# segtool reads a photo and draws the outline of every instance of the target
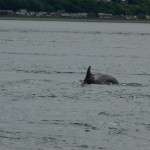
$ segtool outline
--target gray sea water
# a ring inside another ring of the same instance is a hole
[[[117,23],[83,22],[35,21],[26,21],[0,20],[0,150],[150,150],[150,24],[139,23]],[[119,85],[89,85],[81,86],[79,80],[84,79],[88,65],[92,65],[92,72],[98,72],[112,75],[117,78],[120,83]]]

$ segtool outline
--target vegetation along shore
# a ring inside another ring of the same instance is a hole
[[[112,21],[119,20],[123,21],[128,20],[135,22],[142,22],[146,20],[149,22],[150,18],[150,0],[29,0],[4,0],[0,0],[0,19],[18,19],[49,20],[69,20],[102,21],[107,21],[105,20]]]

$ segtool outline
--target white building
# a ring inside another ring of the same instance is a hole
[[[28,11],[25,9],[21,9],[17,11],[16,14],[17,15],[22,15],[20,16],[28,15]]]
[[[99,13],[98,12],[98,17],[102,19],[109,19],[113,18],[113,15],[111,14]]]

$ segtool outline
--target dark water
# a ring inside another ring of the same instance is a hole
[[[0,22],[0,149],[5,150],[101,150],[150,150],[150,95],[149,91],[150,87],[150,24],[106,23],[68,22],[12,21],[1,21]],[[109,74],[114,76],[120,81],[119,85],[94,85],[80,86],[79,81],[85,77],[86,69],[90,64],[92,67],[92,72],[99,72]]]

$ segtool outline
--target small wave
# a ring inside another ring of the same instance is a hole
[[[33,53],[25,52],[27,53],[21,52],[9,52],[1,51],[0,54],[13,55],[27,55],[31,56],[29,55],[34,56],[53,56],[51,57],[58,56],[67,56],[65,54],[61,54],[53,53],[55,54],[45,53]]]
[[[51,73],[58,74],[77,74],[77,72],[69,71],[51,71],[39,69],[40,70],[36,69],[35,70],[33,69],[29,70],[17,69],[13,69],[13,71],[19,72],[28,73],[41,74],[53,74]]]
[[[84,127],[95,130],[100,130],[100,129],[94,126],[87,123],[77,123],[79,122],[71,123],[73,122],[69,123],[71,125]]]
[[[150,76],[150,73],[139,73],[137,74],[124,74],[127,75],[132,75],[145,76]]]
[[[107,32],[93,31],[95,32],[91,31],[87,31],[89,32],[84,32],[84,34],[92,34],[97,35],[101,34],[112,35],[121,35],[128,36],[132,35],[139,36],[137,35],[144,36],[149,36],[150,34],[150,33],[142,33],[138,32],[140,33],[128,32]],[[79,32],[72,32],[75,33],[81,33]]]
[[[145,127],[149,132],[150,130],[150,124],[148,123],[142,123],[141,125],[145,126]]]
[[[118,135],[119,134],[124,135],[128,135],[127,131],[128,132],[129,131],[123,128],[119,128],[109,127],[109,131],[108,134],[111,135]]]
[[[100,147],[92,146],[84,145],[80,145],[76,147],[80,148],[89,149],[94,149],[101,150],[106,149],[104,147]]]
[[[50,72],[45,70],[27,70],[17,69],[13,69],[13,71],[20,72],[29,73],[33,73],[38,74],[36,73],[45,74],[50,74]]]
[[[64,120],[48,120],[44,119],[46,120],[41,120],[42,122],[40,123],[49,123],[57,125],[66,125],[64,126],[68,125],[81,127],[85,127],[86,130],[84,131],[89,131],[89,129],[96,130],[100,130],[100,129],[90,124],[81,122],[71,122],[67,121],[67,122]],[[34,122],[29,122],[32,123]]]
[[[87,145],[81,145],[76,147],[83,148],[89,148],[89,146]]]
[[[6,85],[13,86],[17,84],[21,84],[19,83],[24,84],[28,84],[32,83],[33,80],[31,79],[24,79],[24,80],[10,81],[2,81],[0,82],[1,86],[1,87],[5,87]]]
[[[132,99],[133,101],[133,99],[144,98],[148,98],[149,100],[150,96],[149,94],[132,93],[132,94],[123,93],[125,94],[121,93],[122,94],[119,93],[114,95],[118,96],[116,97],[122,98],[126,98],[126,100]],[[137,103],[138,103],[138,102],[137,101]],[[140,105],[140,102],[139,103]]]
[[[54,73],[61,74],[73,74],[77,72],[65,72],[57,71],[53,71]]]
[[[119,83],[119,86],[125,86],[138,87],[142,87],[145,86],[139,83]]]
[[[107,112],[101,112],[97,115],[110,116],[110,117],[123,116],[120,114],[111,114]]]
[[[40,95],[36,97],[43,98],[56,98],[57,96],[52,94],[50,95]]]
[[[0,130],[0,138],[3,139],[15,140],[26,139],[26,136],[25,138],[22,134],[21,136],[21,132],[12,132],[8,131]]]
[[[38,138],[36,142],[39,143],[45,143],[54,142],[54,143],[58,140],[56,138],[49,136],[46,137]]]
[[[75,85],[83,86],[84,85],[82,80],[77,81],[73,82],[74,86]]]
[[[59,33],[68,34],[68,33],[79,34],[83,33],[88,35],[91,34],[97,35],[101,34],[112,35],[121,35],[128,36],[132,35],[139,36],[137,35],[144,36],[150,36],[150,33],[134,32],[121,32],[121,31],[119,32],[115,31],[117,32],[103,31],[88,31],[90,30],[85,31],[71,30],[40,30],[32,29],[28,30],[22,29],[8,29],[10,30],[4,29],[0,29],[0,32],[9,32],[7,33],[11,32],[24,33],[57,33],[55,34]]]
[[[150,98],[150,95],[148,94],[138,94],[137,93],[136,98]]]

